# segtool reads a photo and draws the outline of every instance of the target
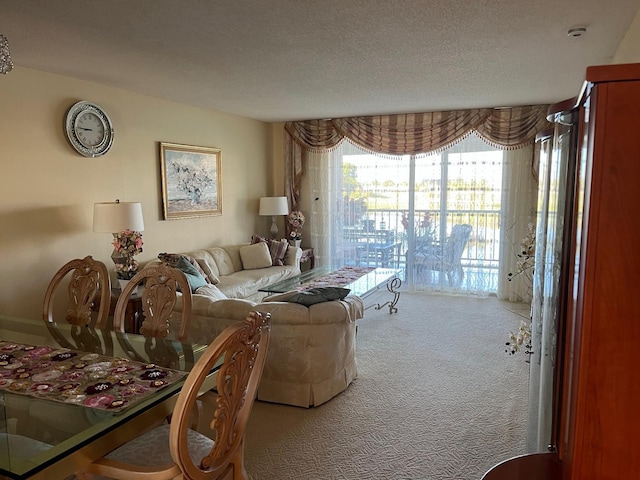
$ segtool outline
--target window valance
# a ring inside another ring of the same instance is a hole
[[[440,151],[446,149],[474,131],[495,148],[510,150],[519,149],[531,144],[538,133],[550,128],[551,124],[546,120],[548,105],[532,105],[516,107],[476,109],[421,113],[354,117],[290,122],[285,123],[285,189],[293,209],[298,209],[300,180],[303,174],[302,157],[305,152],[327,153],[336,148],[346,139],[366,150],[380,154],[395,155],[412,155]]]
[[[432,152],[447,148],[474,130],[489,143],[501,149],[517,149],[529,144],[535,139],[536,134],[550,126],[546,119],[548,104],[518,107],[478,109],[376,116],[357,117],[289,122],[285,124],[285,129],[295,142],[306,150],[316,152],[325,152],[333,150],[346,138],[364,149],[378,153],[394,155],[402,155]]]

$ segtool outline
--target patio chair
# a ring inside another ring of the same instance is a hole
[[[461,262],[461,258],[471,234],[472,226],[468,224],[458,224],[453,226],[451,233],[447,238],[443,244],[417,245],[414,261],[418,274],[423,274],[428,271],[437,271],[446,273],[449,285],[454,286],[460,285],[464,276],[464,272]]]

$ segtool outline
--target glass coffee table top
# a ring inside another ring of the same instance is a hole
[[[396,312],[395,306],[399,298],[399,294],[396,290],[401,284],[399,276],[401,270],[390,268],[375,268],[370,271],[365,273],[361,276],[345,284],[337,285],[351,290],[350,295],[355,295],[364,299],[376,291],[383,286],[386,286],[387,290],[395,295],[394,300],[381,306],[376,305],[376,309],[381,308],[387,304],[390,304],[390,313]],[[333,267],[325,266],[315,268],[302,273],[301,275],[261,288],[259,291],[272,294],[283,293],[299,289],[307,284],[337,271],[342,267]]]

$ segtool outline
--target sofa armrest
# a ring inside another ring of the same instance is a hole
[[[284,261],[285,265],[294,266],[300,269],[300,261],[302,257],[302,249],[294,246],[288,246]]]

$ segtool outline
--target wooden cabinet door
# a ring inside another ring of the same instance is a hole
[[[640,335],[640,289],[636,277],[640,264],[639,248],[640,238],[640,80],[603,80],[591,88],[589,134],[585,136],[582,161],[586,162],[586,183],[584,213],[579,249],[579,266],[574,283],[572,312],[574,317],[565,355],[568,368],[565,377],[567,394],[564,399],[564,447],[561,451],[566,479],[574,480],[640,478],[640,365],[637,346]],[[604,75],[605,68],[616,74],[619,67],[598,67],[597,75]],[[640,79],[640,64],[636,70]]]

